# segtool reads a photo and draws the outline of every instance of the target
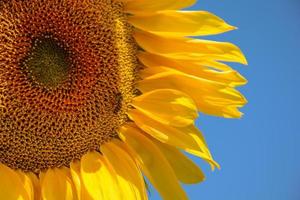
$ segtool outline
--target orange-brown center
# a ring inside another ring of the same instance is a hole
[[[122,5],[111,0],[47,0],[9,0],[0,2],[0,125],[0,162],[12,168],[35,172],[52,167],[67,166],[73,159],[80,159],[83,154],[90,150],[97,150],[102,143],[117,137],[116,131],[127,119],[126,113],[134,94],[134,83],[136,75],[136,47],[131,35],[131,28],[126,21],[126,17],[122,11]]]

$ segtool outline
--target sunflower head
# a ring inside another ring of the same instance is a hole
[[[133,96],[135,73],[137,60],[135,56],[136,46],[131,36],[131,28],[127,23],[120,3],[108,1],[100,1],[96,2],[88,1],[77,2],[71,1],[46,1],[34,0],[32,1],[9,1],[1,5],[1,42],[2,50],[0,56],[2,63],[0,77],[2,81],[1,94],[1,109],[0,120],[1,138],[0,143],[2,147],[0,162],[12,168],[35,172],[53,167],[68,166],[72,160],[79,159],[87,152],[93,150],[99,150],[99,144],[117,137],[116,131],[127,119],[126,113]]]
[[[236,29],[216,16],[206,11],[184,11],[180,9],[192,6],[195,0],[165,0],[161,2],[154,0],[82,0],[7,0],[0,3],[0,188],[9,188],[0,192],[0,199],[43,199],[47,200],[68,199],[147,199],[146,189],[143,176],[147,177],[164,199],[187,199],[186,195],[182,189],[179,182],[190,184],[204,181],[204,176],[200,169],[181,152],[184,151],[202,158],[210,164],[212,168],[220,166],[214,160],[200,131],[195,127],[194,122],[200,112],[218,116],[234,118],[242,116],[238,109],[245,104],[247,100],[234,88],[247,82],[242,76],[222,61],[246,64],[246,60],[239,48],[230,43],[211,41],[189,37],[217,34]]]

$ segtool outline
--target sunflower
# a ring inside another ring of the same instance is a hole
[[[239,48],[230,43],[203,40],[193,37],[217,34],[236,29],[216,16],[206,11],[187,11],[182,9],[193,5],[196,0],[5,0],[1,0],[0,5],[0,131],[0,200],[67,200],[76,199],[80,200],[101,199],[109,200],[138,199],[147,199],[147,185],[148,181],[157,189],[163,199],[176,200],[188,199],[180,184],[194,184],[204,180],[204,173],[183,152],[195,155],[207,161],[213,169],[220,166],[214,160],[201,133],[193,124],[199,112],[221,117],[234,118],[241,117],[241,112],[237,109],[246,103],[245,98],[234,88],[246,83],[244,77],[223,62],[235,62],[246,64],[246,60]]]

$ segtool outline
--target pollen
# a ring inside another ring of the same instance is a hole
[[[0,1],[0,4],[0,99],[0,162],[14,169],[36,172],[53,167],[68,166],[72,160],[79,159],[87,152],[91,150],[99,151],[100,145],[117,137],[116,130],[128,120],[126,114],[134,95],[134,86],[137,72],[136,45],[132,37],[132,27],[128,24],[121,4],[111,0],[101,0],[97,1],[89,0],[22,0]]]

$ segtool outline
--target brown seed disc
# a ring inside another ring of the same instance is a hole
[[[126,17],[122,11],[122,5],[111,0],[10,0],[0,2],[0,162],[12,168],[35,172],[52,167],[67,166],[74,159],[78,159],[89,150],[99,150],[99,145],[116,137],[116,130],[127,120],[126,113],[133,96],[133,86],[135,79],[137,62],[136,57],[136,46],[131,36],[131,28],[126,21]]]

